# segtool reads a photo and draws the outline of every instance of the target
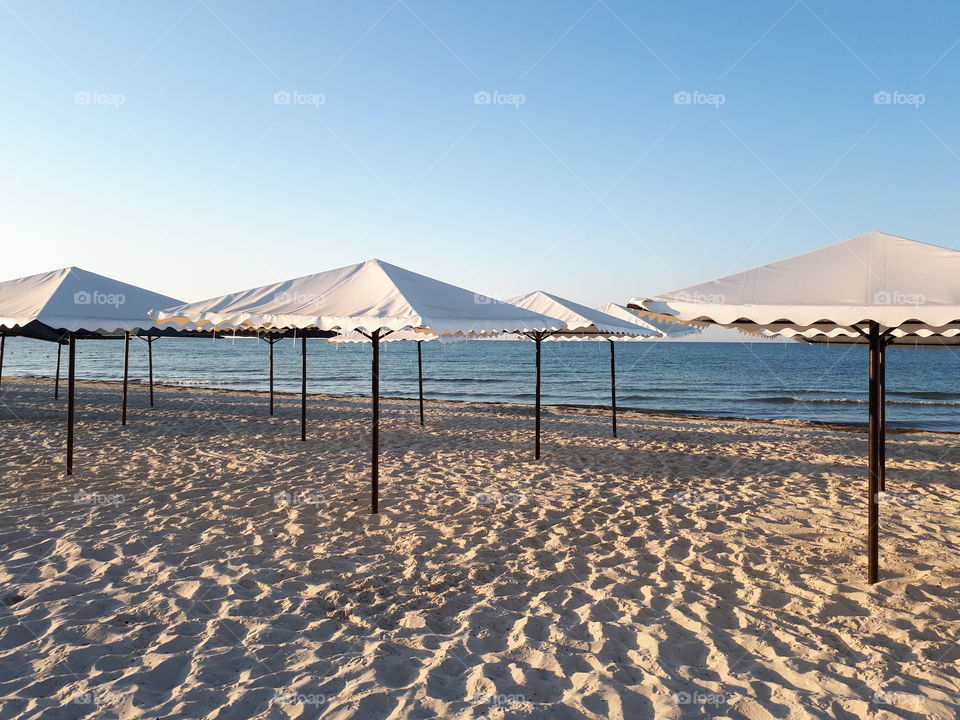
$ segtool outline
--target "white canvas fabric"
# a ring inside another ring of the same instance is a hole
[[[758,334],[813,337],[823,335],[836,338],[859,336],[853,325],[873,321],[885,329],[897,328],[892,334],[898,338],[909,336],[951,338],[960,333],[960,252],[878,232],[872,232],[807,253],[652,298],[634,297],[628,307],[644,310],[654,317],[670,318],[700,326],[716,324]]]
[[[12,330],[36,321],[56,330],[68,331],[111,332],[141,330],[156,327],[148,315],[152,309],[166,307],[183,301],[75,267],[69,267],[0,283],[0,327]]]
[[[546,339],[551,340],[646,339],[660,336],[659,332],[645,324],[637,317],[632,321],[619,318],[609,314],[542,291],[536,291],[507,300],[513,305],[561,320],[563,324],[562,330]]]
[[[702,333],[701,329],[672,320],[668,321],[660,318],[647,317],[642,319],[636,313],[625,306],[614,303],[609,303],[595,309],[625,321],[638,323],[643,327],[658,331],[666,338],[677,338]]]
[[[192,322],[204,329],[235,328],[277,329],[306,328],[342,331],[417,328],[429,329],[440,335],[503,332],[560,328],[559,320],[490,299],[482,295],[374,259],[366,262],[194,303],[167,308],[151,315],[160,324],[184,325]]]

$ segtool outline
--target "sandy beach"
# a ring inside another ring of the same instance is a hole
[[[75,476],[64,477],[65,384],[54,402],[50,380],[4,378],[0,406],[0,594],[0,718],[543,718],[954,718],[960,705],[960,436],[925,432],[889,435],[887,493],[881,509],[881,583],[865,584],[865,433],[805,424],[621,414],[619,439],[611,439],[608,416],[602,411],[547,408],[544,420],[544,458],[533,462],[531,406],[428,401],[426,428],[419,427],[413,400],[383,401],[381,515],[369,516],[369,400],[312,395],[308,442],[299,441],[299,398],[280,396],[277,417],[269,418],[265,394],[162,387],[151,410],[143,386],[132,388],[129,425],[121,428],[119,384],[79,382]]]

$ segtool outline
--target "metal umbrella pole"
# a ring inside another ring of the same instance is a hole
[[[146,340],[148,349],[148,366],[149,388],[149,403],[151,408],[154,407],[154,388],[153,365],[153,355],[152,346],[157,338],[147,336]]]
[[[59,392],[61,361],[62,349],[63,345],[59,340],[57,343],[57,359],[55,377],[55,381],[54,400],[58,399]]]
[[[611,390],[612,434],[615,439],[617,436],[617,415],[616,392],[615,348],[614,341],[612,338],[608,338],[610,353],[610,368]]]
[[[274,416],[274,372],[275,368],[274,357],[274,341],[272,338],[268,338],[269,356],[269,415]]]
[[[0,387],[2,387],[2,376],[4,356],[6,334],[0,333]]]
[[[370,335],[372,346],[371,386],[372,400],[371,457],[371,513],[376,515],[379,511],[379,421],[380,411],[379,404],[380,400],[379,377],[379,352],[380,330],[375,330]]]
[[[73,475],[74,429],[75,407],[75,356],[76,338],[75,333],[70,332],[69,337],[68,364],[68,402],[67,425],[67,448],[66,475]]]
[[[307,340],[306,333],[301,335],[302,357],[302,376],[301,399],[301,440],[306,441],[307,396]]]
[[[129,358],[129,354],[130,336],[129,332],[125,332],[123,341],[124,349],[123,380],[121,425],[126,425],[127,421],[128,397]]]
[[[884,473],[885,453],[885,436],[884,415],[885,391],[883,379],[885,349],[888,342],[887,334],[881,333],[878,323],[870,322],[867,337],[869,344],[869,413],[868,436],[868,532],[867,550],[868,583],[873,584],[879,580],[879,494]]]
[[[371,392],[372,406],[371,429],[371,513],[376,515],[379,511],[379,432],[380,410],[380,340],[391,334],[392,330],[384,332],[378,329],[368,334],[358,329],[359,333],[371,341]]]
[[[268,362],[269,372],[269,415],[273,416],[275,412],[275,382],[274,384],[275,373],[274,345],[281,339],[272,336],[268,336],[263,339],[268,343],[269,349],[269,358]]]
[[[886,454],[885,444],[886,434],[885,401],[886,359],[886,348],[887,342],[885,338],[881,338],[881,346],[879,356],[879,363],[878,372],[880,400],[879,413],[879,445],[878,449],[879,457],[879,492],[885,492]]]
[[[528,332],[523,334],[535,342],[536,349],[535,354],[535,448],[534,456],[537,461],[540,457],[541,435],[541,344],[543,340],[553,334],[552,332],[538,331]]]
[[[536,347],[536,368],[535,391],[535,412],[536,416],[535,423],[535,459],[540,459],[541,427],[541,347],[542,339],[538,333],[535,339]]]
[[[423,375],[422,356],[422,350],[421,348],[423,341],[419,340],[416,342],[417,348],[418,371],[419,391],[419,405],[420,425],[425,426],[424,415]]]

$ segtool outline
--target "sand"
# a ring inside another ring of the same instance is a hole
[[[363,398],[310,397],[310,439],[299,442],[297,398],[284,395],[275,418],[268,418],[263,394],[162,387],[151,410],[143,387],[133,387],[129,425],[119,426],[119,386],[105,383],[79,383],[75,476],[63,475],[65,401],[53,401],[50,381],[4,378],[0,400],[0,718],[544,718],[954,718],[960,705],[960,436],[927,432],[891,435],[887,495],[882,510],[881,583],[865,584],[865,433],[793,423],[684,418],[623,413],[617,440],[603,412],[548,408],[544,420],[544,458],[533,462],[531,407],[428,401],[427,427],[418,427],[415,402],[390,399],[383,404],[381,515],[368,515],[369,405]]]

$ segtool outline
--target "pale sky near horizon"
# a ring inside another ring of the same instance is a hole
[[[840,4],[823,0],[661,3],[608,0],[453,2],[401,0],[266,3],[199,0],[80,3],[0,1],[2,216],[3,280],[72,264],[190,301],[377,257],[491,296],[506,297],[540,288],[592,306],[690,285],[875,229],[949,247],[960,245],[956,192],[960,171],[960,5],[955,2]]]

